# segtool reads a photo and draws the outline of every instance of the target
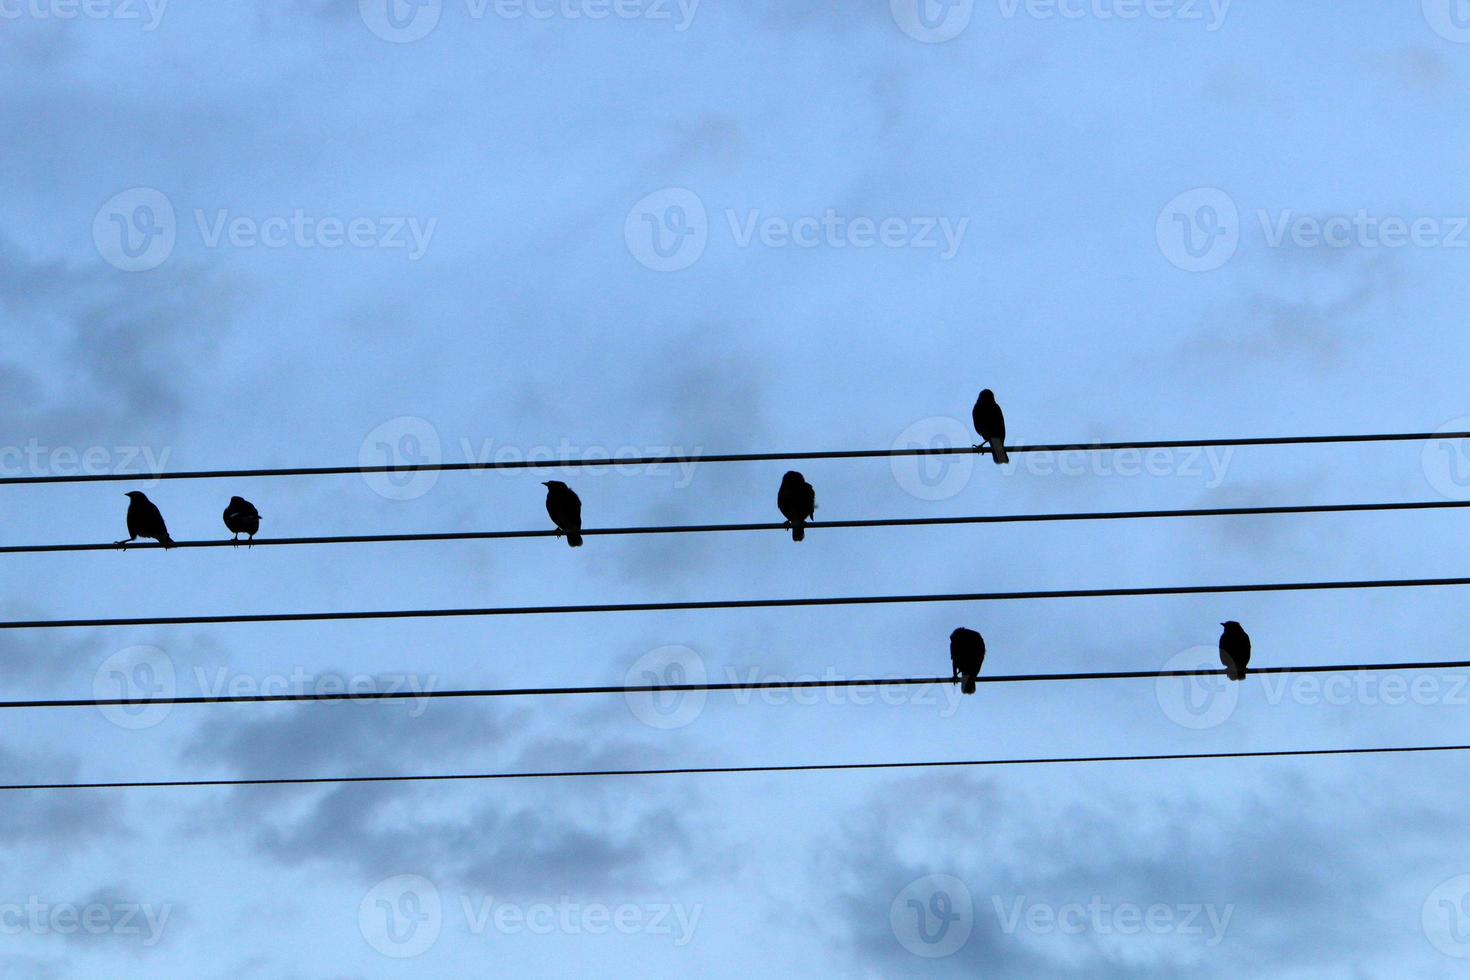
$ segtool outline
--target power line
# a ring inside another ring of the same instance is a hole
[[[316,777],[296,777],[17,784],[0,784],[0,791],[227,787],[375,783],[392,783],[655,776],[936,769],[940,768],[1063,765],[1105,763],[1253,759],[1454,752],[1470,750],[1470,744],[1329,749],[1135,755],[1021,758],[910,762],[848,763],[794,765],[625,769],[590,770]]]
[[[808,530],[1124,520],[1178,518],[1381,512],[1470,508],[1470,500],[1402,502],[1149,510],[823,521],[806,523]],[[463,541],[554,537],[560,532],[550,529],[536,530],[420,533],[255,539],[254,547]],[[750,523],[624,527],[582,530],[583,536],[602,536],[725,532],[789,531],[787,524]],[[94,544],[28,545],[0,547],[0,555],[162,549],[161,543],[133,544],[122,549],[115,543]],[[247,547],[246,541],[219,540],[175,541],[174,548],[222,548]]]
[[[1462,586],[1470,585],[1470,577],[1351,581],[1052,590],[975,593],[652,602],[644,603],[322,612],[14,621],[0,623],[0,630],[277,623],[415,619],[733,609],[811,607],[1118,597],[1167,596]]]
[[[176,473],[31,475],[0,478],[0,485],[22,485],[121,482],[148,483],[164,480],[195,480],[440,472],[671,465],[725,462],[763,462],[979,454],[989,454],[989,447],[919,447],[903,449],[716,454],[670,454],[635,457],[537,460],[528,459],[453,463],[185,471]],[[1005,447],[1011,453],[1060,452],[1101,452],[1127,450],[1217,448],[1470,439],[1470,432],[1415,433],[1266,437],[1055,444]]]
[[[106,698],[0,701],[0,710],[11,709],[176,705],[199,705],[288,702],[393,701],[399,700],[527,697],[819,689],[935,685],[953,683],[951,677],[791,679],[762,681],[648,685],[467,689],[436,691],[388,691],[176,696],[163,698]],[[1177,678],[1210,676],[1225,677],[1224,669],[1192,669],[997,675],[982,675],[976,679],[981,684],[1027,682]],[[1250,668],[1249,676],[1262,675],[1470,669],[1470,661],[1425,661],[1393,663],[1314,665]]]

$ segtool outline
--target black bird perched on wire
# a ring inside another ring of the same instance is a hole
[[[130,536],[127,540],[118,542],[118,546],[125,546],[141,537],[156,539],[166,548],[173,547],[174,543],[169,533],[160,511],[142,492],[133,491],[126,494],[130,501],[126,516],[127,526]]]
[[[985,645],[981,634],[973,630],[962,627],[954,630],[950,637],[950,650],[954,681],[962,681],[962,692],[967,695],[975,693],[976,681],[981,669],[985,655]]]
[[[1239,681],[1244,679],[1251,653],[1251,641],[1249,636],[1237,621],[1227,621],[1222,623],[1223,631],[1219,640],[1219,656],[1230,680]]]
[[[777,505],[792,531],[793,540],[797,542],[804,540],[805,522],[813,518],[816,507],[814,488],[806,482],[802,474],[796,471],[789,471],[784,476],[778,492]]]
[[[259,531],[261,518],[255,506],[240,496],[233,496],[223,514],[223,519],[226,526],[233,534],[237,542],[239,534],[247,534],[253,543],[253,538]]]
[[[975,429],[982,439],[990,445],[992,457],[997,464],[1008,463],[1008,456],[1004,444],[1006,432],[1004,416],[991,389],[985,389],[980,392],[976,403],[972,410],[972,418]]]
[[[562,481],[544,481],[543,485],[547,487],[546,508],[549,515],[558,529],[558,537],[564,532],[567,536],[569,544],[573,548],[582,546],[583,540],[581,533],[582,523],[580,498]]]

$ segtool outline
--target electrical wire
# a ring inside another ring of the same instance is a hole
[[[419,619],[731,609],[782,608],[1120,597],[1168,596],[1404,588],[1455,587],[1470,585],[1470,577],[1185,586],[1047,590],[971,593],[651,602],[615,604],[547,605],[538,606],[247,614],[44,620],[0,622],[0,630],[240,624]]]
[[[1470,507],[1470,500],[1294,505],[1029,514],[823,521],[807,522],[806,529],[816,531],[840,529],[1093,521],[1180,518],[1381,512],[1460,509]],[[464,541],[555,537],[558,530],[533,530],[417,533],[279,538],[260,538],[252,542],[228,540],[175,541],[173,547],[185,549]],[[751,523],[625,527],[582,530],[583,536],[604,536],[727,532],[789,531],[789,524],[765,522]],[[155,543],[132,544],[122,547],[115,543],[0,546],[0,555],[115,551],[122,550],[160,550],[165,546]]]

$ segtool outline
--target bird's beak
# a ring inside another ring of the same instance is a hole
[[[1226,624],[1223,622],[1222,622],[1218,624],[1221,625],[1223,628]]]

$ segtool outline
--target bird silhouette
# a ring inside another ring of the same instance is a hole
[[[259,531],[261,518],[255,506],[240,496],[233,496],[223,514],[223,519],[226,526],[233,534],[237,542],[239,534],[247,534],[253,544],[253,538]]]
[[[582,523],[580,498],[562,481],[546,481],[542,484],[547,487],[546,508],[549,515],[558,529],[558,537],[564,532],[567,536],[569,545],[574,548],[582,546],[583,540],[581,533]]]
[[[985,655],[985,645],[981,634],[973,630],[962,627],[954,630],[950,637],[950,652],[953,672],[952,680],[962,682],[962,692],[967,695],[976,693],[976,681],[981,669]]]
[[[980,392],[976,403],[972,410],[972,418],[975,429],[985,443],[989,443],[992,457],[997,464],[1008,463],[1008,456],[1004,444],[1006,432],[1004,416],[991,389],[985,389]]]
[[[1237,621],[1227,621],[1220,624],[1224,628],[1219,640],[1219,656],[1230,680],[1239,681],[1244,679],[1251,654],[1251,641],[1249,636]]]
[[[777,504],[780,511],[786,519],[787,526],[791,528],[793,540],[797,542],[804,540],[805,522],[813,518],[816,507],[814,488],[806,482],[802,474],[796,471],[789,471],[784,476],[778,492]]]
[[[151,538],[157,540],[166,548],[174,547],[174,542],[170,536],[160,510],[141,492],[133,491],[126,494],[130,501],[126,517],[130,538],[118,542],[118,546],[125,546],[140,538]]]

